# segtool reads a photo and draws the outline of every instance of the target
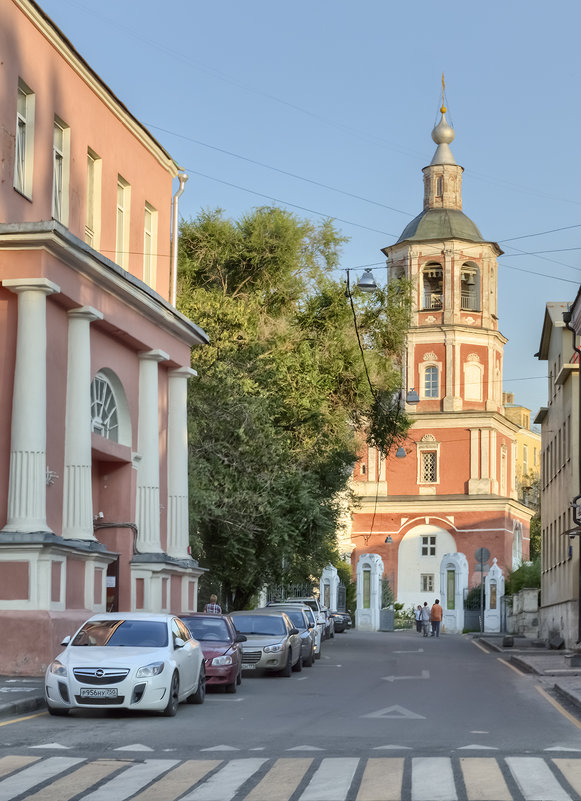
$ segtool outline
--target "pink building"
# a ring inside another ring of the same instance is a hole
[[[200,568],[189,554],[186,388],[190,375],[190,348],[208,342],[204,332],[177,311],[169,300],[172,280],[171,235],[173,182],[179,171],[175,162],[84,61],[53,23],[32,0],[2,0],[0,7],[0,130],[2,158],[0,165],[0,571],[0,673],[39,674],[53,656],[59,641],[92,612],[106,610],[195,611]]]
[[[449,146],[455,134],[443,116],[431,135],[438,147],[430,164],[424,168],[424,209],[406,228],[394,245],[385,248],[389,278],[407,277],[414,287],[412,320],[404,360],[408,388],[416,387],[420,402],[406,408],[414,423],[396,459],[393,449],[387,460],[373,448],[367,448],[354,472],[354,488],[361,502],[352,519],[353,565],[362,553],[379,553],[398,601],[410,607],[444,594],[454,597],[454,587],[442,587],[442,577],[447,575],[442,560],[445,554],[464,553],[468,566],[468,586],[479,585],[495,557],[505,574],[529,556],[529,523],[533,512],[518,500],[515,471],[517,425],[504,414],[502,391],[503,350],[506,339],[499,331],[497,313],[497,258],[502,252],[497,244],[484,238],[472,220],[463,213],[461,187],[463,168],[457,164]]]

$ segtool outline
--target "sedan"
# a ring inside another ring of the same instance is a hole
[[[235,626],[238,631],[246,636],[248,642],[242,643],[242,670],[262,669],[279,672],[286,677],[290,677],[292,670],[298,671],[302,670],[301,643],[298,629],[294,627],[287,615],[283,612],[269,614],[255,611],[239,611],[231,614]]]
[[[205,613],[196,613],[181,618],[189,629],[192,635],[201,645],[204,654],[207,682],[208,686],[224,687],[226,693],[236,693],[237,686],[241,684],[242,654],[239,644],[246,641],[246,636],[237,632],[229,615],[224,615]]]
[[[271,612],[276,611],[284,611],[288,616],[294,626],[298,629],[301,640],[301,655],[302,665],[308,667],[312,667],[315,659],[315,625],[307,617],[306,610],[310,611],[309,607],[302,607],[298,605],[293,605],[275,604],[269,603],[264,609],[255,611]]]
[[[158,711],[167,716],[175,716],[180,702],[203,704],[205,696],[205,668],[202,648],[192,637],[187,627],[179,618],[166,614],[132,613],[100,613],[88,619],[72,638],[68,637],[60,644],[66,647],[48,667],[45,676],[45,694],[49,713],[53,715],[66,715],[71,709],[117,708]]]

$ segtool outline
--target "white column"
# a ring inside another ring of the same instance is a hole
[[[63,484],[63,537],[71,539],[94,540],[91,471],[92,466],[91,447],[91,399],[90,395],[91,373],[90,342],[90,323],[103,318],[102,314],[92,307],[88,306],[69,310],[66,415],[64,479]]]
[[[46,437],[47,415],[46,362],[47,341],[46,318],[46,296],[60,292],[60,288],[48,279],[38,278],[34,279],[7,279],[2,282],[3,286],[18,295],[18,318],[11,429],[10,467],[7,520],[4,530],[14,532],[50,531],[46,519]]]
[[[197,375],[196,370],[186,367],[169,371],[168,378],[168,517],[167,553],[171,556],[182,558],[188,557],[189,535],[188,504],[188,443],[187,420],[187,379]]]
[[[169,355],[161,350],[153,350],[139,354],[140,361],[139,372],[139,401],[138,450],[140,458],[137,471],[136,521],[138,529],[137,550],[142,553],[161,553],[160,522],[159,433],[159,410],[158,363],[169,359]]]
[[[479,429],[470,429],[470,479],[479,479]]]

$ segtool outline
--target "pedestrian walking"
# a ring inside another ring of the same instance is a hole
[[[415,610],[416,631],[421,634],[422,632],[422,618],[421,620],[422,608],[419,604]]]
[[[430,608],[425,601],[421,611],[422,629],[423,637],[428,637],[429,633],[430,625]]]
[[[431,626],[432,628],[431,636],[439,637],[440,629],[440,624],[442,620],[443,613],[443,609],[439,602],[439,599],[436,599],[434,604],[432,605],[430,613]]]
[[[210,597],[210,602],[205,605],[204,610],[205,613],[217,614],[221,614],[222,612],[221,606],[218,604],[218,600],[217,595],[213,594]]]

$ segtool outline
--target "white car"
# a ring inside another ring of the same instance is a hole
[[[202,704],[205,697],[205,669],[202,649],[183,622],[172,614],[120,613],[99,613],[88,619],[72,638],[68,637],[60,644],[67,646],[48,667],[45,676],[45,695],[49,713],[53,715],[66,715],[72,709],[118,708],[159,711],[168,716],[174,716],[181,701]]]

